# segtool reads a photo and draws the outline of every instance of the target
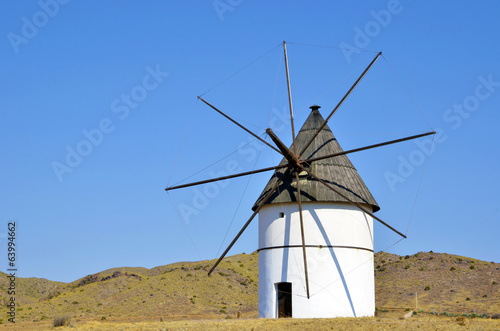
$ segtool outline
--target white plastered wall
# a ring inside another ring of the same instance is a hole
[[[306,248],[310,293],[310,300],[306,296],[306,292],[299,213],[297,204],[271,204],[262,208],[259,213],[259,317],[277,318],[277,296],[275,284],[281,282],[292,282],[292,316],[296,318],[347,317],[373,316],[375,309],[373,256],[373,221],[371,217],[350,204],[342,203],[303,203],[303,212],[305,235]],[[371,211],[371,206],[363,206]]]

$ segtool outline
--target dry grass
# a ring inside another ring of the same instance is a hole
[[[227,319],[223,320],[205,319],[195,319],[191,320],[181,319],[160,322],[159,318],[154,321],[123,321],[119,320],[109,321],[84,320],[75,322],[70,326],[60,327],[56,330],[189,330],[234,330],[238,331],[249,330],[299,330],[303,331],[332,330],[381,330],[385,329],[418,330],[500,330],[500,320],[431,316],[415,316],[409,319],[403,320],[397,317],[365,318],[308,319],[281,319],[277,320],[267,319]],[[4,326],[5,329],[14,330],[54,330],[53,326],[49,322],[30,323],[26,322],[12,326]]]
[[[198,320],[234,318],[239,311],[243,319],[256,318],[258,299],[258,255],[254,253],[230,256],[224,259],[214,274],[208,278],[207,272],[214,261],[182,262],[150,269],[140,268],[117,268],[104,271],[91,277],[92,281],[82,285],[82,279],[66,284],[37,279],[19,279],[20,295],[15,298],[20,305],[17,311],[16,322],[34,327],[52,324],[55,318],[63,316],[71,317],[71,324],[82,326],[83,321],[95,321],[102,324],[128,322],[132,323],[159,320],[159,315],[171,321],[183,316],[190,320]],[[447,254],[421,252],[407,257],[378,252],[375,256],[375,268],[376,306],[381,310],[396,308],[411,309],[415,309],[415,292],[418,292],[418,311],[461,314],[492,315],[500,312],[500,264]],[[434,318],[444,318],[419,313],[418,320],[426,316]],[[120,270],[121,277],[108,277]],[[6,304],[6,299],[0,296],[0,304]],[[8,317],[0,316],[5,326]],[[381,311],[381,315],[389,314]]]

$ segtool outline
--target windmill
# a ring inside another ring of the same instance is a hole
[[[273,175],[252,208],[253,213],[208,273],[210,275],[229,251],[258,213],[259,216],[259,317],[273,318],[282,317],[314,318],[319,317],[350,317],[373,316],[375,309],[373,254],[373,218],[402,237],[406,236],[373,214],[380,208],[347,156],[348,154],[435,134],[434,131],[345,151],[341,148],[327,123],[381,55],[379,52],[327,117],[323,118],[317,105],[311,106],[311,113],[296,136],[295,131],[286,46],[283,42],[293,146],[287,147],[269,127],[266,132],[275,145],[269,143],[202,98],[198,99],[284,157],[279,165],[222,177],[169,187],[164,190],[168,191],[273,170]]]

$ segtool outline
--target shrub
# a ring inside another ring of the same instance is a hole
[[[224,314],[227,312],[223,309],[219,309],[221,310],[219,312]]]
[[[424,289],[424,291],[429,291],[430,290],[430,286],[426,286]]]
[[[424,268],[422,267],[418,270],[420,271],[424,271]]]
[[[466,301],[470,301],[471,300],[468,296],[466,299]]]
[[[101,320],[106,320],[106,318],[107,317],[103,316],[102,315]]]
[[[457,269],[454,267],[452,267],[451,266],[450,271],[454,271]]]
[[[476,269],[475,268],[475,266],[471,265],[469,268],[472,270]]]
[[[484,296],[483,294],[483,298],[486,298],[487,297],[486,293]]]
[[[460,258],[456,259],[460,262],[463,260]]]
[[[383,264],[387,262],[385,260],[381,260],[382,265]]]
[[[406,265],[408,266],[405,266],[405,269],[410,269],[410,265]]]
[[[78,304],[80,302],[76,301],[73,301],[72,304]]]
[[[492,285],[497,285],[498,284],[495,280],[494,282],[493,280]]]
[[[407,255],[406,254],[405,259],[409,259],[410,257],[411,256]]]
[[[70,318],[69,316],[63,316],[61,317],[57,317],[54,319],[53,326],[56,327],[64,326],[69,324]]]

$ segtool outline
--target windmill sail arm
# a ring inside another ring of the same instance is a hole
[[[308,299],[310,298],[309,284],[308,273],[307,261],[305,241],[304,224],[303,220],[303,216],[301,196],[299,173],[295,172],[296,183],[297,189],[297,198],[299,210],[300,225],[301,233],[302,250],[303,256],[304,268],[306,287],[307,300]]]
[[[348,202],[367,214],[369,215],[393,231],[404,238],[407,238],[407,236],[403,234],[382,220],[369,211],[360,204],[350,199],[345,195],[331,185],[327,183],[323,180],[314,175],[312,172],[305,168],[301,166],[300,165],[301,170],[302,170],[308,173],[311,177],[315,179],[322,184],[339,195]]]
[[[358,84],[380,56],[383,52],[379,52],[376,56],[351,87],[344,96],[339,102],[329,115],[324,121],[318,128],[317,130],[303,148],[298,155],[299,159],[305,151],[314,140],[328,122],[333,115],[343,103]]]
[[[403,138],[398,139],[384,142],[354,149],[344,151],[324,156],[313,158],[311,158],[304,161],[306,162],[311,162],[329,158],[338,156],[357,152],[384,146],[401,142],[409,140],[415,139],[426,136],[436,134],[436,132],[434,131],[430,131],[422,134],[414,135]]]
[[[262,142],[276,151],[281,154],[281,151],[276,148],[254,133],[239,123],[211,104],[199,96],[198,95],[198,99],[199,99],[207,105],[232,122]]]
[[[229,245],[213,266],[208,273],[209,276],[215,269],[222,260],[233,246],[239,238],[249,225],[254,218],[265,204],[278,188],[282,181],[278,180],[261,203],[241,229],[236,236]]]
[[[168,191],[183,188],[199,185],[213,182],[240,177],[249,175],[268,171],[275,170],[288,167],[288,163],[284,165],[274,166],[246,172],[225,176],[194,182],[165,188],[165,191]]]

